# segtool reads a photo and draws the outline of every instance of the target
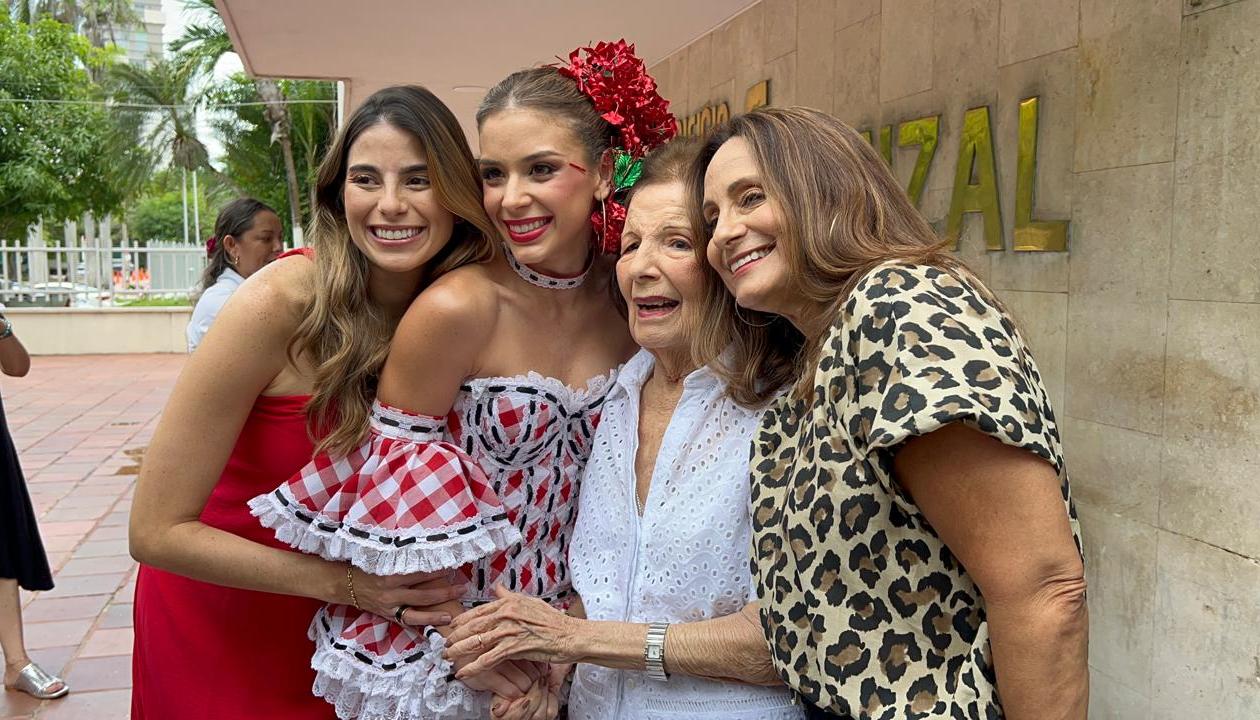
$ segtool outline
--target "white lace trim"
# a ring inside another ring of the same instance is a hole
[[[355,647],[340,651],[330,645],[325,633],[320,631],[321,610],[312,622],[308,635],[317,645],[311,662],[316,674],[313,693],[333,705],[338,717],[344,720],[474,720],[489,717],[490,695],[472,690],[461,682],[451,679],[453,665],[441,655],[446,646],[445,639],[437,633],[428,633],[429,645],[419,660],[388,671],[368,665],[354,658]]]
[[[512,376],[495,376],[466,379],[463,385],[469,389],[473,395],[481,395],[489,385],[525,385],[546,389],[558,397],[565,406],[571,409],[592,399],[602,397],[617,377],[620,366],[604,374],[597,375],[587,380],[583,387],[575,388],[554,377],[546,376],[534,371]]]
[[[345,561],[370,574],[382,576],[434,571],[458,567],[475,561],[520,542],[520,531],[505,519],[486,522],[474,530],[459,535],[454,532],[467,524],[445,528],[424,528],[422,533],[409,535],[393,531],[398,537],[410,542],[399,547],[385,547],[378,541],[349,534],[346,525],[316,514],[311,521],[297,517],[296,513],[304,508],[294,499],[285,485],[275,491],[251,499],[248,504],[252,515],[259,518],[260,524],[275,531],[277,539],[300,551],[334,561]],[[427,539],[448,531],[452,536],[442,540]],[[355,528],[370,534],[380,535],[381,531],[370,528]],[[320,527],[321,522],[327,526],[338,526],[330,532]],[[276,493],[283,493],[288,504],[281,501]]]

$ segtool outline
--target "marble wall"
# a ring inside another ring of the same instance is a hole
[[[979,215],[967,215],[959,252],[1007,301],[1030,339],[1057,408],[1085,535],[1091,616],[1092,719],[1260,718],[1260,238],[1260,0],[763,0],[652,68],[679,116],[725,101],[740,112],[747,87],[769,78],[771,104],[816,106],[862,129],[940,113],[941,139],[920,206],[926,217],[942,225],[949,204],[962,114],[968,107],[990,106],[1006,246],[1013,236],[1018,101],[1035,94],[1042,98],[1034,217],[1072,221],[1068,253],[986,252]],[[908,179],[917,150],[895,149],[894,172]]]

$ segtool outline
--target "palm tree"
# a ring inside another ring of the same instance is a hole
[[[29,25],[43,15],[49,15],[58,21],[68,25],[78,30],[81,17],[78,7],[78,3],[73,0],[5,0],[11,16],[20,22]]]
[[[170,49],[179,54],[182,61],[190,65],[198,76],[208,77],[221,57],[234,49],[213,0],[186,0],[185,5],[199,14],[200,21],[188,24],[183,34],[171,43]],[[277,80],[266,78],[254,78],[255,89],[260,99],[265,103],[264,114],[271,128],[271,142],[280,145],[285,170],[288,202],[293,230],[298,232],[302,226],[299,187],[292,142],[292,125],[283,89]]]
[[[10,14],[19,21],[28,25],[43,15],[48,15],[85,35],[93,46],[104,47],[106,38],[113,44],[117,44],[116,29],[137,25],[141,20],[135,9],[131,0],[6,0]]]
[[[169,158],[172,165],[188,170],[205,170],[225,186],[242,195],[239,186],[229,177],[210,164],[208,151],[197,135],[195,109],[200,98],[193,88],[193,67],[186,63],[155,57],[146,69],[122,63],[110,67],[109,80],[117,100],[142,105],[151,105],[155,108],[148,121],[146,143],[151,151]]]
[[[84,32],[94,46],[104,47],[107,36],[110,44],[117,45],[116,29],[140,25],[141,19],[134,7],[132,0],[83,0],[80,10],[84,19]]]

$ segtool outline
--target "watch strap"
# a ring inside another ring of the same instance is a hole
[[[669,623],[661,622],[654,622],[649,625],[646,637],[644,653],[645,669],[649,678],[659,681],[668,681],[668,675],[665,670],[664,661],[664,646]]]

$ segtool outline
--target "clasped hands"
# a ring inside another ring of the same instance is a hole
[[[447,647],[443,655],[457,666],[456,678],[468,682],[480,674],[523,662],[547,668],[547,697],[544,717],[553,718],[558,714],[563,684],[574,662],[579,659],[574,648],[578,620],[536,598],[511,592],[497,585],[493,591],[498,600],[463,612],[453,619],[446,634]],[[516,709],[524,701],[515,701],[509,708]]]
[[[465,611],[458,602],[467,592],[458,573],[418,573],[379,577],[355,571],[354,582],[359,608],[387,618],[397,618],[402,624],[419,627],[433,625],[448,639],[445,655],[456,667],[456,677],[473,689],[493,693],[492,713],[496,720],[550,720],[558,715],[563,684],[574,661],[564,647],[571,644],[572,623],[579,622],[535,598],[515,594],[496,586],[497,601]]]

